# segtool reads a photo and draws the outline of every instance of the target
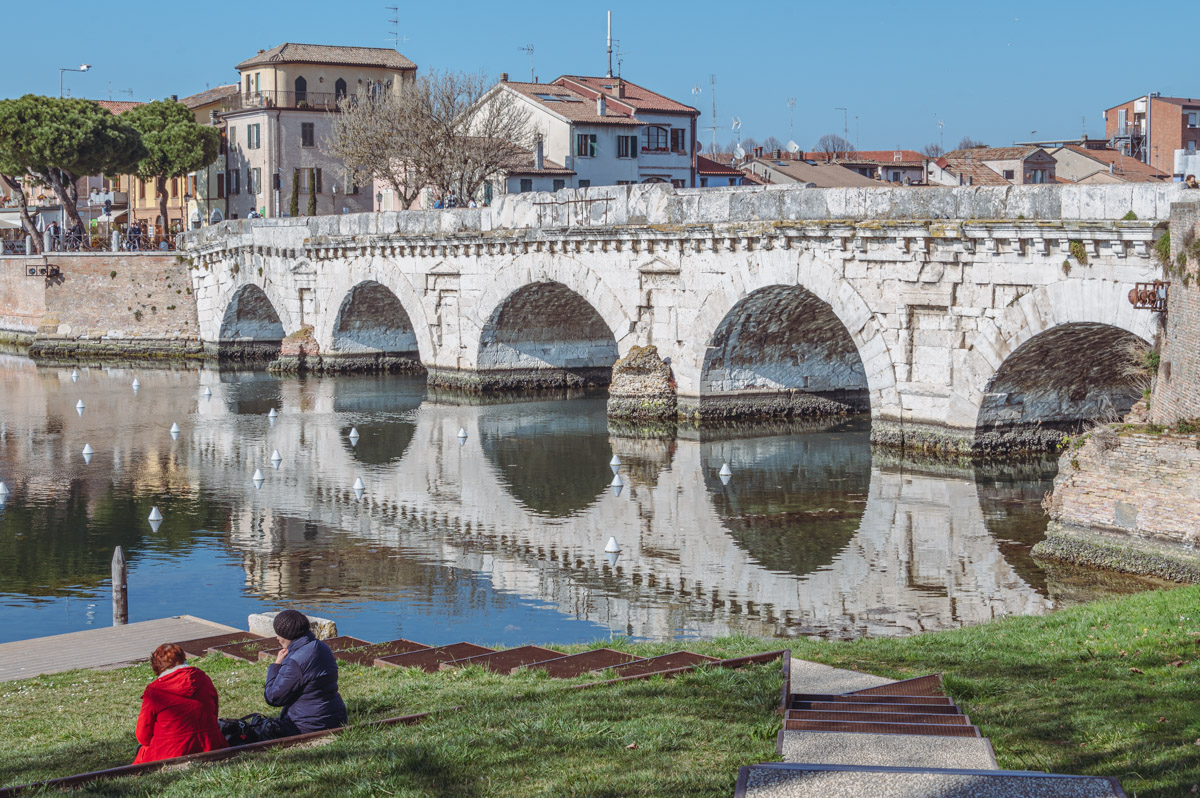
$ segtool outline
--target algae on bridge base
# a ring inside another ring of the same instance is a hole
[[[609,390],[608,415],[614,418],[641,419],[664,419],[675,418],[677,411],[676,383],[669,364],[660,357],[656,346],[633,346],[628,353],[613,365]]]

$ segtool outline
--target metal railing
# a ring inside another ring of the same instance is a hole
[[[346,96],[330,92],[260,91],[258,92],[241,92],[222,100],[222,111],[236,111],[246,109],[267,108],[310,109],[332,111],[337,109],[338,101]]]

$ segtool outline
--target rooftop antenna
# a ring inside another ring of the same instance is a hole
[[[843,107],[836,107],[835,110],[842,110],[844,115],[843,139],[848,142],[848,115],[847,108]]]
[[[794,140],[794,111],[796,103],[796,97],[789,97],[787,100],[787,105],[789,109],[790,118],[789,125],[789,140]]]
[[[536,79],[534,71],[534,53],[535,49],[533,44],[529,44],[518,48],[519,51],[525,52],[529,55],[531,72],[531,82],[536,82]]]
[[[393,44],[393,48],[398,50],[399,46],[402,41],[408,41],[407,37],[401,37],[399,30],[399,22],[398,7],[394,6],[385,6],[385,9],[391,12],[393,16],[387,20],[393,27],[392,32],[387,38],[391,40]]]
[[[731,126],[737,137],[737,143],[734,150],[734,156],[737,160],[741,160],[746,154],[740,143],[740,131],[742,123],[739,117],[731,117]]]
[[[940,119],[936,122],[939,129],[939,147],[942,151],[942,155],[945,153],[944,148],[944,120]]]
[[[613,75],[612,67],[613,55],[612,22],[612,12],[608,9],[607,16],[607,71],[606,76],[612,79]]]

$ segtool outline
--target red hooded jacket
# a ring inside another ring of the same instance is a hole
[[[148,685],[144,692],[136,730],[137,741],[142,744],[134,761],[135,764],[225,748],[228,744],[221,731],[218,722],[218,694],[208,675],[198,668],[184,665],[166,671]]]

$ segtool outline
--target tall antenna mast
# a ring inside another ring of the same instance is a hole
[[[534,44],[529,44],[524,47],[519,47],[518,50],[525,52],[529,55],[530,59],[531,77],[531,82],[536,82],[536,78],[534,70]]]
[[[711,128],[712,140],[712,151],[714,155],[717,151],[717,112],[715,86],[715,74],[710,74],[710,81],[712,97],[712,124]]]
[[[392,26],[392,32],[388,37],[393,43],[393,48],[398,50],[400,41],[398,6],[385,6],[385,9],[392,13],[392,17],[387,20]]]
[[[789,123],[789,140],[794,140],[794,111],[797,99],[796,97],[789,97],[787,100],[787,105],[789,109],[790,118]]]
[[[607,13],[607,77],[613,77],[612,64],[613,49],[612,38],[612,13],[610,9]]]

